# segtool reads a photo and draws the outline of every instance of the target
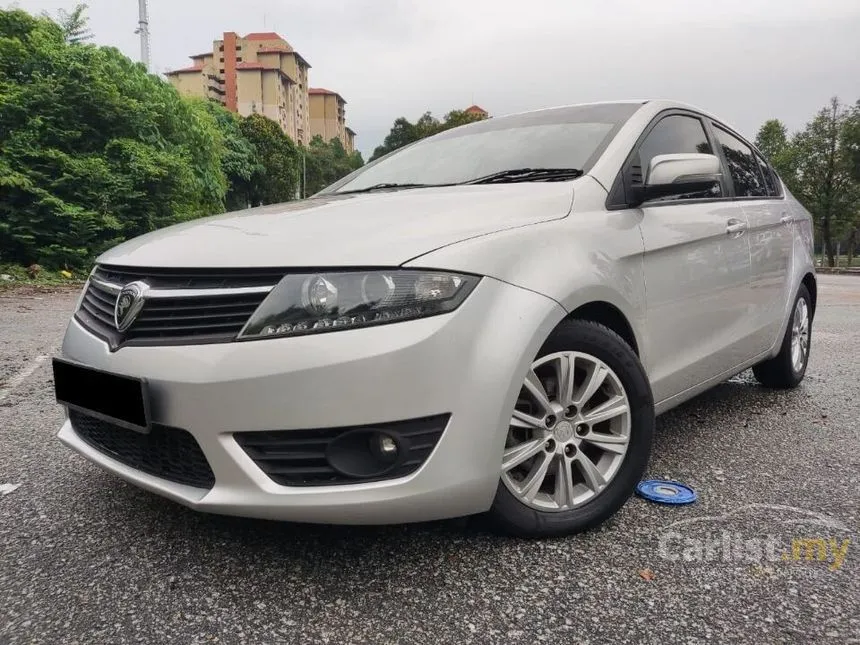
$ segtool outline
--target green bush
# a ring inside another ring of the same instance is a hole
[[[112,48],[66,43],[62,30],[50,20],[15,11],[0,11],[0,254],[2,260],[27,264],[35,262],[49,266],[79,266],[110,245],[160,226],[223,210],[227,184],[221,165],[223,138],[212,112],[184,99],[170,86]]]
[[[170,84],[151,74],[115,49],[87,44],[86,20],[80,5],[63,28],[47,17],[34,17],[21,10],[0,10],[0,263],[77,268],[88,266],[101,251],[124,240],[167,225],[210,214],[294,199],[299,191],[303,153],[311,160],[313,182],[317,190],[361,165],[360,154],[347,158],[342,146],[315,142],[310,152],[300,150],[275,122],[256,114],[243,118],[208,100],[183,98]]]

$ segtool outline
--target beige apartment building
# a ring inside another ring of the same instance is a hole
[[[351,153],[354,149],[354,132],[346,126],[345,117],[345,109],[346,101],[336,92],[321,88],[310,88],[309,92],[310,104],[310,125],[311,137],[319,135],[327,142],[334,138],[339,138],[347,152]]]
[[[315,130],[313,102],[316,90],[311,90],[308,85],[308,73],[311,66],[289,43],[274,32],[250,33],[243,37],[233,32],[225,32],[221,40],[213,41],[213,51],[191,56],[192,66],[171,71],[166,74],[170,82],[182,93],[214,100],[240,115],[261,114],[278,123],[284,132],[299,144],[307,145],[315,134],[321,134],[327,141],[336,135],[348,151],[354,150],[354,132],[345,127],[344,100],[337,94],[336,118],[340,125],[335,135],[325,136],[330,130],[327,120],[322,126],[323,130]],[[327,117],[329,108],[325,104],[315,110]]]

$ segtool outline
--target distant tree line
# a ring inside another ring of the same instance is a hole
[[[348,154],[338,138],[327,142],[316,136],[307,147],[298,146],[272,121],[260,115],[241,117],[212,102],[181,97],[172,86],[112,48],[91,45],[83,4],[70,12],[61,12],[56,20],[44,15],[37,17],[20,10],[0,10],[0,263],[41,264],[52,268],[85,266],[110,245],[157,228],[222,211],[280,202],[314,193],[363,165],[360,153]],[[850,261],[860,245],[860,101],[847,107],[834,97],[800,132],[790,134],[780,120],[770,119],[761,128],[755,141],[791,190],[814,216],[818,236],[829,265],[834,266],[837,245],[842,244]],[[455,109],[439,120],[427,112],[414,122],[399,117],[371,160],[420,139],[483,117]]]
[[[57,21],[18,10],[0,10],[0,263],[39,264],[53,268],[86,266],[103,250],[123,240],[168,225],[214,213],[289,200],[313,192],[362,165],[360,152],[348,155],[338,139],[327,143],[316,138],[307,149],[296,145],[274,122],[258,114],[243,118],[210,101],[183,97],[169,84],[112,48],[91,46],[82,4],[70,13],[61,12]]]
[[[860,99],[852,106],[842,104],[835,96],[802,130],[790,135],[783,123],[776,119],[769,120],[760,127],[755,144],[770,161],[790,190],[814,217],[817,235],[829,266],[835,266],[837,243],[844,248],[849,267],[860,245]]]
[[[380,146],[376,147],[369,161],[374,160],[404,146],[424,138],[455,127],[484,119],[485,117],[481,115],[460,110],[452,110],[441,121],[432,116],[431,112],[425,112],[414,124],[404,117],[396,119],[389,133]]]

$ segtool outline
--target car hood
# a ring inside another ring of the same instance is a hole
[[[98,263],[144,267],[281,267],[396,266],[425,253],[469,238],[507,229],[565,217],[570,212],[573,190],[570,182],[458,186],[346,195],[323,195],[299,201],[261,207],[190,221],[140,236],[111,249],[98,258]]]

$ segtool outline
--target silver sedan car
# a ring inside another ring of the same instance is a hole
[[[578,105],[494,118],[438,134],[378,159],[309,199],[201,219],[144,235],[104,253],[88,280],[54,363],[56,394],[68,413],[58,437],[74,450],[133,484],[201,511],[297,521],[352,524],[409,522],[485,513],[500,529],[527,537],[566,534],[592,527],[613,514],[629,497],[647,465],[656,415],[750,367],[764,387],[795,388],[806,371],[816,296],[811,219],[758,151],[729,126],[699,109],[665,100]]]

